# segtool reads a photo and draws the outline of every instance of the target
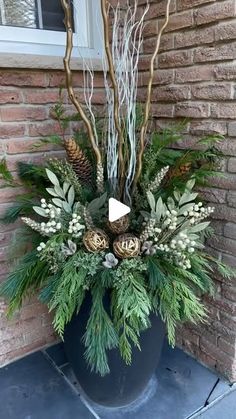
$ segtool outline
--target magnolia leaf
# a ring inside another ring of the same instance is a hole
[[[46,191],[51,195],[55,197],[59,196],[58,195],[54,189],[52,188],[46,188]]]
[[[48,215],[45,210],[45,209],[42,208],[37,206],[33,206],[33,210],[38,214],[41,216],[46,217],[48,217]]]
[[[191,179],[187,182],[186,186],[186,190],[187,188],[190,192],[192,190],[195,184],[196,180],[195,179]]]
[[[57,198],[53,198],[52,201],[57,207],[62,208],[63,206],[63,201]]]
[[[181,206],[186,203],[194,201],[198,195],[198,193],[191,193],[185,192],[182,196],[179,202],[179,206]]]
[[[66,192],[67,193],[70,186],[70,183],[66,182],[64,182],[63,185],[63,191],[66,196]]]
[[[70,206],[72,207],[73,203],[74,203],[75,195],[74,187],[72,186],[71,186],[68,193],[68,197],[67,199]]]
[[[62,206],[65,211],[65,212],[70,213],[72,212],[72,207],[66,202],[62,202]]]
[[[177,202],[179,202],[179,201],[181,197],[180,192],[177,190],[176,189],[173,193],[174,196]]]
[[[160,196],[158,200],[157,200],[155,212],[157,214],[155,214],[158,221],[160,221],[161,217],[163,214],[163,202],[161,197]]]
[[[59,181],[55,174],[50,170],[48,169],[46,169],[46,172],[49,179],[54,186],[60,186],[59,183]]]
[[[144,219],[146,218],[150,218],[150,213],[146,211],[140,211],[140,212]]]
[[[94,214],[100,211],[100,209],[104,206],[107,199],[107,193],[104,193],[104,194],[97,198],[91,201],[88,205],[88,209],[91,214]]]
[[[151,191],[148,191],[147,193],[147,197],[150,207],[154,212],[155,210],[156,204],[154,196]]]
[[[59,186],[55,186],[55,187],[54,189],[57,194],[57,196],[62,197],[60,198],[65,199],[65,195],[62,188]]]
[[[203,222],[201,223],[196,225],[190,228],[189,227],[189,232],[191,233],[195,233],[205,230],[210,224],[210,222]]]
[[[170,211],[174,209],[175,209],[175,203],[172,197],[168,197],[167,203],[168,207],[168,208]]]
[[[184,213],[189,211],[193,206],[193,204],[191,203],[187,203],[189,204],[184,205],[179,209],[178,213],[179,215],[183,215]]]

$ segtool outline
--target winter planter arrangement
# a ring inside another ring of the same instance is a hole
[[[215,166],[221,156],[216,143],[222,139],[212,135],[202,139],[194,150],[182,151],[173,147],[180,138],[181,126],[157,132],[148,131],[155,60],[158,53],[161,36],[168,22],[170,1],[166,3],[166,17],[157,37],[156,47],[151,61],[146,103],[142,106],[137,104],[138,70],[145,16],[148,11],[148,4],[141,18],[137,19],[137,1],[132,2],[132,6],[108,8],[106,0],[101,0],[106,58],[104,62],[104,86],[106,95],[105,116],[101,121],[92,107],[94,72],[88,62],[84,63],[84,107],[74,93],[70,63],[72,48],[72,17],[70,1],[62,0],[67,34],[67,44],[64,62],[69,96],[76,109],[75,121],[79,115],[87,130],[76,132],[71,139],[64,134],[60,137],[53,135],[50,141],[62,144],[67,154],[67,160],[51,159],[40,165],[20,163],[18,173],[21,182],[30,192],[18,198],[16,205],[7,211],[4,222],[14,222],[19,216],[26,227],[21,232],[20,246],[26,252],[0,289],[0,294],[9,300],[8,316],[20,308],[25,298],[36,293],[53,315],[53,326],[64,341],[67,355],[83,389],[92,400],[105,405],[120,406],[134,401],[146,386],[158,364],[165,332],[171,345],[175,345],[175,331],[178,324],[185,321],[200,322],[207,319],[207,313],[201,300],[203,293],[213,293],[211,276],[216,268],[224,276],[231,276],[230,269],[204,251],[204,239],[213,233],[208,220],[214,209],[203,205],[196,191],[196,186],[203,186],[210,177],[216,175]],[[131,213],[114,222],[108,222],[108,200],[112,196],[131,206]],[[52,110],[55,117],[64,131],[70,119],[60,103]],[[2,160],[1,173],[7,184],[16,185]],[[113,19],[111,46],[109,40],[108,16]]]

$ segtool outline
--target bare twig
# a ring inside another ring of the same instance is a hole
[[[80,115],[87,128],[89,139],[97,160],[97,186],[100,191],[103,187],[103,177],[102,160],[100,151],[95,138],[92,126],[83,109],[79,101],[75,95],[72,83],[72,74],[70,66],[72,50],[73,48],[73,37],[72,20],[72,16],[70,0],[61,0],[61,3],[64,10],[65,16],[64,22],[66,29],[67,34],[66,49],[64,60],[64,66],[66,74],[66,80],[68,93],[71,101]]]
[[[106,6],[107,0],[101,0],[101,7],[103,22],[104,30],[104,34],[105,48],[108,64],[109,69],[109,73],[112,85],[114,98],[114,119],[115,125],[118,135],[118,146],[119,168],[119,174],[120,182],[123,183],[124,181],[125,170],[125,166],[123,152],[123,142],[124,144],[123,131],[120,123],[119,116],[119,99],[118,88],[115,75],[114,65],[110,48],[109,35],[108,12]]]
[[[158,34],[156,43],[156,47],[151,60],[150,65],[150,73],[147,89],[147,97],[145,105],[145,109],[144,120],[141,127],[140,140],[140,146],[138,155],[137,160],[137,167],[133,185],[133,191],[136,186],[142,170],[142,164],[143,156],[145,145],[145,140],[150,112],[151,102],[151,96],[153,83],[154,73],[154,66],[155,60],[159,51],[161,38],[164,31],[169,21],[170,10],[170,6],[171,0],[167,0],[166,13],[165,20]]]

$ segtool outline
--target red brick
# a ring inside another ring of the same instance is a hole
[[[47,113],[45,108],[43,107],[33,107],[30,106],[26,107],[7,107],[3,108],[0,110],[0,114],[2,121],[7,122],[12,121],[16,121],[37,120],[45,120],[47,117]]]
[[[227,195],[227,201],[229,205],[230,206],[236,208],[236,192],[234,191],[229,191]],[[236,217],[234,220],[228,220],[231,221],[235,221]]]
[[[58,122],[47,121],[42,124],[43,123],[37,123],[29,124],[28,127],[29,131],[29,135],[33,137],[41,137],[53,135],[57,135],[55,134],[61,135],[62,133],[62,131],[60,127]],[[65,131],[68,132],[68,130]]]
[[[199,192],[204,199],[208,202],[213,203],[217,203],[221,204],[226,203],[226,194],[227,194],[225,190],[214,188],[209,188],[205,187],[203,188],[199,188]]]
[[[211,108],[211,111],[212,117],[217,118],[235,119],[236,117],[236,104],[235,102],[233,103],[225,103],[213,104]]]
[[[1,122],[0,127],[0,137],[1,139],[5,139],[15,137],[22,137],[25,133],[25,125],[17,124],[2,124]]]
[[[236,158],[234,157],[233,157],[229,159],[228,162],[228,171],[232,173],[236,173]]]
[[[222,261],[232,267],[236,268],[236,257],[234,256],[233,256],[226,254],[222,254]]]
[[[208,81],[212,79],[213,75],[213,68],[209,65],[206,65],[202,66],[198,66],[183,68],[179,68],[175,70],[175,79],[176,83],[196,82],[197,81]]]
[[[152,99],[153,101],[170,102],[176,102],[188,99],[190,98],[190,88],[187,86],[183,86],[169,85],[164,87],[160,87],[153,89]]]
[[[5,365],[11,361],[16,360],[22,357],[27,354],[31,353],[44,347],[47,345],[46,339],[43,336],[41,339],[30,344],[25,346],[20,347],[17,349],[10,350],[10,351],[1,356],[0,361],[1,365]]]
[[[190,30],[192,31],[180,32],[175,35],[175,48],[185,48],[189,46],[199,45],[212,43],[214,40],[214,35],[215,33],[214,28],[209,27],[211,28],[198,29]]]
[[[193,58],[192,55],[192,51],[186,50],[184,51],[176,51],[160,54],[159,58],[158,59],[158,63],[160,68],[173,68],[177,67],[186,66],[192,63]]]
[[[174,79],[174,70],[156,70],[154,73],[154,78],[153,85],[163,85],[172,83]],[[149,79],[149,73],[146,73],[142,74],[142,86],[146,85]]]
[[[236,240],[233,240],[229,238],[215,235],[209,240],[210,245],[215,248],[215,249],[224,251],[226,253],[232,254],[232,255],[236,254]]]
[[[201,349],[201,351],[199,351],[197,359],[199,361],[204,365],[211,368],[215,368],[217,363],[216,359],[211,356],[207,354]]]
[[[236,137],[236,122],[230,122],[228,125],[228,135],[231,137]]]
[[[236,66],[233,64],[220,64],[222,65],[217,65],[214,70],[215,78],[218,80],[232,80],[234,81],[236,77]]]
[[[236,224],[234,223],[226,223],[224,227],[224,236],[227,237],[231,238],[236,240]]]
[[[196,6],[208,3],[214,2],[216,0],[177,0],[177,10],[184,10],[190,8],[192,8]]]
[[[17,197],[15,196],[18,196],[26,192],[27,191],[23,188],[19,187],[12,188],[8,187],[10,188],[4,188],[0,189],[0,194],[1,202],[7,203],[8,202],[13,202],[11,201]]]
[[[236,24],[235,22],[233,22],[228,23],[217,26],[217,28],[215,36],[216,41],[231,40],[236,39]]]
[[[236,43],[228,43],[230,44],[225,44],[216,46],[208,47],[200,47],[196,49],[194,56],[194,62],[196,63],[200,63],[217,61],[232,60],[235,58],[236,54]]]
[[[193,120],[190,125],[190,133],[195,134],[193,135],[198,135],[219,134],[225,135],[227,132],[227,127],[226,122],[208,121],[194,122]]]
[[[58,147],[52,144],[48,144],[40,142],[36,140],[30,139],[24,138],[26,139],[20,140],[21,139],[13,140],[7,143],[6,150],[8,154],[33,153],[34,153],[51,150],[56,150]]]
[[[165,15],[166,11],[166,1],[164,0],[160,0],[157,5],[155,1],[154,4],[150,4],[150,7],[147,13],[146,18],[147,20],[156,18]],[[171,13],[175,11],[175,2],[172,1],[170,5],[170,11]]]
[[[236,209],[228,207],[227,205],[221,204],[215,204],[214,207],[215,207],[215,211],[212,215],[212,217],[213,219],[226,221],[235,222],[236,216]],[[236,200],[236,196],[235,194],[235,198]],[[229,202],[229,198],[228,196],[228,200]]]
[[[229,355],[226,356],[226,355],[221,349],[217,347],[213,344],[209,342],[205,339],[202,337],[201,336],[200,343],[200,349],[201,349],[208,355],[212,357],[218,361],[223,362],[225,361],[228,356],[228,361],[230,357],[230,359],[233,360],[233,357]]]
[[[214,4],[200,8],[195,12],[195,20],[197,25],[200,25],[205,24],[210,22],[214,22],[235,16],[235,1],[233,0],[229,0],[222,2],[218,2]]]
[[[236,346],[230,344],[220,337],[218,341],[218,347],[225,352],[231,356],[233,356],[234,357],[236,353]]]
[[[189,102],[185,103],[180,103],[176,105],[175,106],[175,116],[179,117],[190,118],[205,118],[209,117],[210,113],[210,111],[209,104],[203,103],[192,102]]]
[[[156,36],[158,33],[158,22],[155,18],[155,20],[150,21],[146,23],[144,29],[143,34],[144,38],[150,37],[152,36]]]
[[[0,104],[18,103],[22,102],[21,101],[21,95],[19,91],[11,89],[5,90],[6,89],[1,89],[0,94]]]
[[[200,85],[196,85],[192,86],[192,96],[197,99],[202,99],[210,101],[213,100],[221,101],[222,100],[227,100],[231,99],[232,95],[232,92],[231,85],[227,84],[219,83],[218,84],[214,83],[207,83],[209,84]]]
[[[218,149],[225,153],[225,155],[236,156],[236,140],[232,138],[229,139],[227,138],[223,140],[225,141],[220,142],[217,146]]]
[[[18,71],[2,70],[0,73],[0,85],[3,86],[17,86],[21,87],[25,86],[36,87],[46,87],[48,84],[47,75],[45,72],[31,71],[30,70],[24,71],[26,70]]]
[[[13,233],[11,232],[6,232],[2,233],[1,231],[0,236],[0,246],[6,246],[4,245],[9,244],[11,239],[12,239],[13,235]]]
[[[41,104],[54,103],[59,102],[59,92],[58,90],[54,91],[51,91],[47,89],[43,89],[35,91],[31,89],[23,91],[24,96],[24,100],[26,103],[33,104]]]
[[[194,22],[193,17],[193,11],[191,10],[189,10],[178,14],[176,13],[170,16],[170,19],[166,30],[167,32],[174,31],[184,28],[190,27],[192,26]]]
[[[160,51],[164,51],[169,50],[174,48],[174,38],[172,34],[167,34],[169,35],[163,35],[160,46]],[[144,54],[153,54],[154,49],[155,51],[156,43],[156,38],[147,38],[149,39],[145,39],[143,43],[143,50]]]
[[[152,115],[155,117],[172,117],[173,115],[173,105],[169,104],[152,104],[151,111]]]

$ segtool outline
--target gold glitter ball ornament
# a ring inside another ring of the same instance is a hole
[[[141,241],[134,235],[130,233],[126,233],[126,234],[121,235],[114,241],[113,245],[113,249],[116,256],[122,259],[127,258],[137,257],[140,253]]]
[[[97,252],[104,250],[109,247],[109,238],[105,232],[103,230],[99,229],[91,229],[86,232],[83,237],[83,242],[87,250],[94,253]]]
[[[113,222],[108,221],[108,226],[110,231],[115,234],[121,234],[126,232],[129,227],[130,222],[129,217],[130,216],[126,215],[117,220]]]

